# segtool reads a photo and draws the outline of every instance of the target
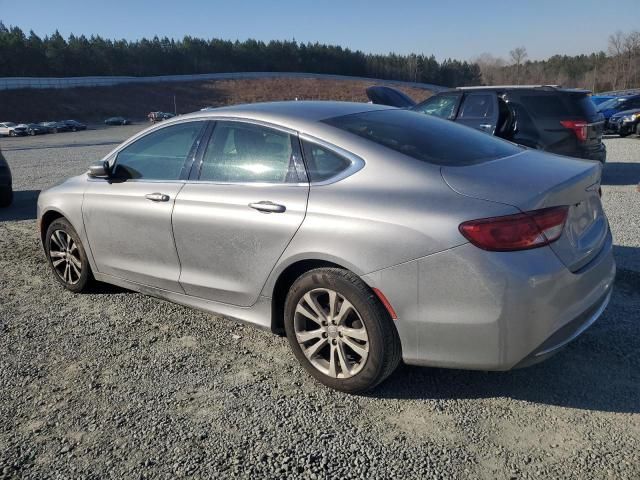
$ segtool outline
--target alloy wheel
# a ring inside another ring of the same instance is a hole
[[[334,378],[349,378],[361,371],[367,360],[369,352],[369,337],[364,322],[355,307],[341,294],[333,290],[325,288],[316,288],[303,295],[296,306],[294,318],[294,330],[297,341],[303,353],[314,367],[325,375]]]
[[[79,254],[78,247],[71,236],[63,230],[55,230],[50,237],[49,254],[53,267],[60,278],[67,284],[74,285],[78,283],[81,277],[82,271],[82,263]]]

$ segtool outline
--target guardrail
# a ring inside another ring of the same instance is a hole
[[[0,78],[0,90],[31,89],[58,89],[82,87],[115,86],[114,85],[138,83],[187,82],[194,81],[236,79],[287,78],[317,78],[324,79],[372,81],[383,84],[408,86],[436,91],[446,90],[445,87],[425,83],[375,79],[376,78],[294,72],[238,72],[234,73],[220,73],[185,75],[176,75],[141,77],[125,76],[58,77],[8,77]]]

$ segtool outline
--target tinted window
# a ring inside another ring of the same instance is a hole
[[[277,130],[241,122],[219,122],[216,126],[204,156],[200,174],[200,180],[220,182],[236,182],[240,183],[255,182],[282,183],[298,181],[295,165],[294,152],[294,138],[288,134]]]
[[[438,95],[428,99],[420,104],[411,109],[415,111],[443,118],[452,119],[455,115],[456,107],[459,101],[460,95]]]
[[[419,160],[439,165],[461,166],[474,164],[519,153],[521,148],[471,128],[405,110],[384,110],[344,116],[324,120],[328,124],[347,131],[381,145]]]
[[[463,102],[460,114],[457,116],[460,118],[472,119],[485,118],[489,118],[493,116],[494,112],[494,102],[492,94],[472,94],[466,96]]]
[[[205,122],[188,122],[160,129],[145,136],[136,141],[118,153],[114,174],[117,178],[132,179],[165,180],[179,180],[182,169],[192,147]]]
[[[304,142],[305,158],[308,176],[310,181],[315,182],[323,181],[335,176],[346,169],[351,165],[350,161],[330,150],[313,143],[308,142]]]
[[[535,95],[527,96],[525,95],[521,97],[521,102],[528,112],[535,117],[553,117],[557,118],[567,115],[567,110],[563,103],[561,98],[557,95]]]

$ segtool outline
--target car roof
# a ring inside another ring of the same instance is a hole
[[[303,127],[312,125],[329,118],[365,112],[394,109],[394,107],[365,103],[353,102],[325,101],[283,101],[279,102],[270,102],[236,105],[232,106],[206,109],[187,115],[197,117],[222,117],[245,118],[279,125],[299,130]],[[184,116],[176,118],[184,118]]]
[[[579,93],[590,94],[591,90],[572,88],[565,88],[560,85],[501,85],[497,86],[479,86],[457,87],[456,89],[448,91],[513,91],[524,90],[547,91],[552,91],[574,93]]]

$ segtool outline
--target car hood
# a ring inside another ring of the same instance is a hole
[[[613,114],[611,118],[615,118],[622,117],[638,113],[640,113],[640,108],[635,108],[637,109],[631,109],[616,113],[614,116]]]

